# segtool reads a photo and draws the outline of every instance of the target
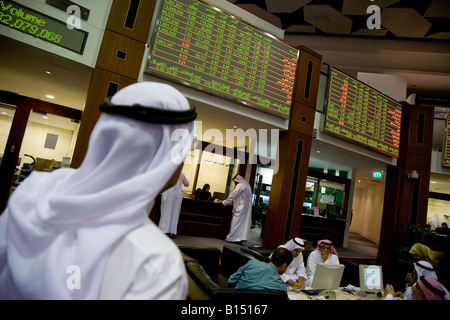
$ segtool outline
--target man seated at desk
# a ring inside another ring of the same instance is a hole
[[[293,259],[292,253],[288,250],[284,248],[277,248],[273,253],[269,262],[253,260],[248,261],[245,265],[241,267],[233,274],[228,278],[228,286],[238,289],[257,290],[261,291],[272,290],[287,292],[287,289],[280,276],[286,271]]]

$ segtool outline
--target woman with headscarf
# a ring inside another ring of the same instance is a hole
[[[142,82],[125,87],[99,108],[103,112],[92,131],[86,156],[78,169],[62,168],[52,172],[34,172],[12,193],[7,206],[0,218],[0,299],[185,299],[187,295],[187,277],[181,253],[176,246],[148,217],[158,194],[175,183],[181,171],[184,159],[193,142],[195,110],[181,93],[169,85],[151,82]]]
[[[211,197],[210,186],[209,184],[204,184],[203,188],[202,189],[198,188],[196,191],[195,195],[195,199],[200,200],[210,200]]]
[[[232,219],[230,229],[230,231],[226,238],[226,242],[241,243],[249,239],[251,226],[252,202],[251,204],[252,195],[252,191],[247,181],[241,175],[237,175],[232,179],[235,185],[235,189],[232,193],[226,200],[220,201],[225,206],[229,205],[233,202]]]
[[[309,256],[307,262],[307,287],[311,287],[316,269],[319,263],[337,264],[341,263],[339,261],[337,252],[333,244],[330,240],[324,239],[318,241],[317,245],[316,250],[312,251]]]
[[[285,273],[281,275],[282,280],[286,283],[290,285],[295,289],[304,289],[307,278],[306,269],[304,263],[303,256],[302,252],[305,248],[304,242],[301,238],[295,237],[284,244],[279,246],[278,248],[284,248],[290,251],[293,255],[293,259]]]
[[[409,252],[412,256],[415,261],[425,260],[432,264],[434,270],[439,277],[441,276],[441,272],[440,268],[445,258],[445,253],[443,252],[435,251],[431,250],[428,246],[420,243],[415,243],[411,248]]]

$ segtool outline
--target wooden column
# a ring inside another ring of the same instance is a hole
[[[289,127],[287,131],[280,132],[279,149],[279,168],[273,177],[270,198],[263,236],[263,246],[270,247],[275,247],[298,235],[300,227],[303,201],[305,190],[312,139],[321,64],[322,56],[305,47],[299,46],[300,53],[295,82],[294,100]]]
[[[156,0],[115,0],[112,5],[109,17],[89,89],[86,102],[81,121],[80,129],[72,160],[71,167],[79,167],[83,160],[88,146],[89,137],[100,115],[98,108],[108,96],[111,96],[124,87],[137,82],[141,65],[144,58],[144,53]]]
[[[425,226],[426,222],[430,175],[433,129],[434,108],[430,107],[413,106],[403,102],[402,111],[402,121],[399,158],[396,166],[388,166],[387,171],[383,212],[379,246],[378,259],[388,262],[396,258],[396,246],[398,242],[398,229],[406,224],[419,224]],[[410,176],[414,169],[419,177]]]

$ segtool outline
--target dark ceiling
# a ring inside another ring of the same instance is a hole
[[[450,0],[321,0],[228,0],[228,1],[284,30],[286,34],[339,36],[354,37],[369,37],[389,39],[426,39],[448,41],[450,37]],[[380,29],[368,29],[367,20],[374,12],[367,13],[367,8],[372,5],[377,5],[381,10]]]

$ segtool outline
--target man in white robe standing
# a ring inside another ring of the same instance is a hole
[[[153,82],[141,82],[124,87],[100,107],[101,114],[90,136],[88,149],[80,168],[63,168],[50,172],[34,172],[12,193],[5,210],[0,217],[0,299],[35,299],[39,300],[86,299],[183,299],[187,297],[188,281],[182,256],[176,245],[148,218],[157,196],[164,190],[175,184],[182,169],[184,159],[191,147],[194,137],[195,109],[179,91],[169,85]]]
[[[170,238],[175,238],[177,234],[177,229],[180,213],[183,198],[182,193],[182,185],[189,187],[189,182],[182,172],[176,184],[172,187],[163,192],[161,198],[161,214],[159,223],[158,227],[166,234],[168,234]]]
[[[230,231],[226,238],[226,242],[241,243],[249,239],[251,226],[251,221],[252,205],[251,201],[252,197],[252,191],[250,186],[246,180],[240,175],[237,175],[232,179],[235,184],[235,189],[232,193],[226,200],[220,201],[225,206],[229,205],[233,202],[232,219],[230,229]]]

